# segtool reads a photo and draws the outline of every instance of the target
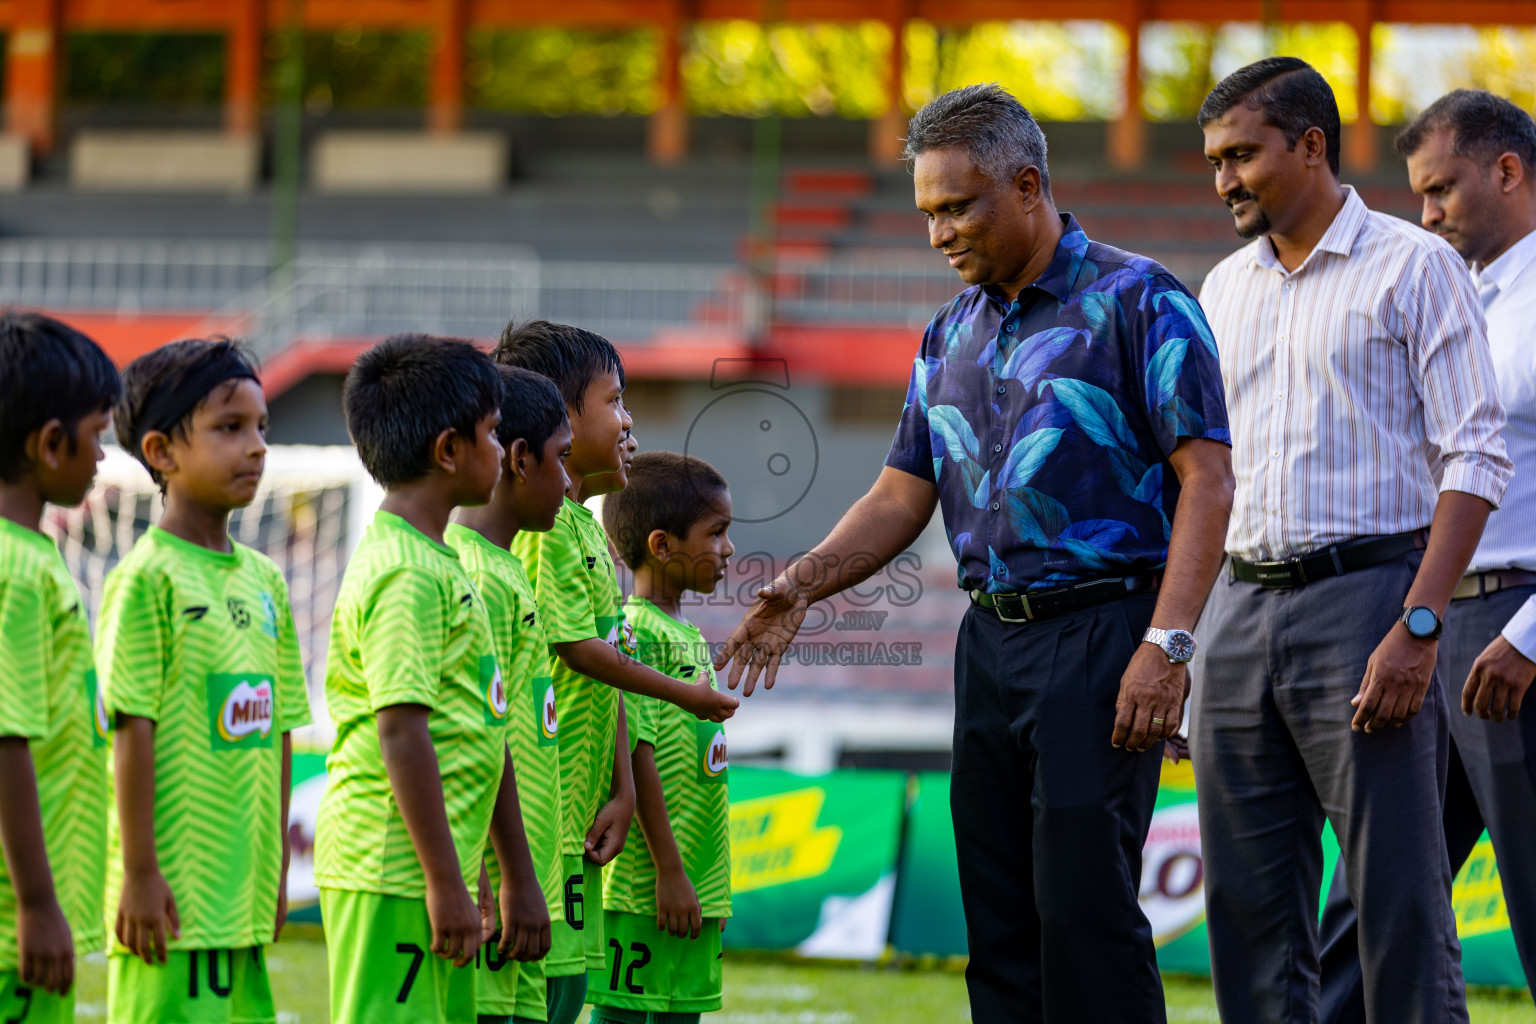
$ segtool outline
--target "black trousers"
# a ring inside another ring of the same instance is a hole
[[[962,622],[956,648],[956,711],[951,799],[970,956],[966,977],[975,1024],[1090,1024],[1096,1022],[1159,1024],[1167,1019],[1151,929],[1138,903],[1142,851],[1155,803],[1162,745],[1138,754],[1110,746],[1120,680],[1151,618],[1156,595],[1134,595],[1081,612],[1035,623],[1005,624],[992,611],[972,606]]]

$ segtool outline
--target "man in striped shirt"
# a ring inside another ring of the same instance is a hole
[[[1491,354],[1508,420],[1503,436],[1518,469],[1500,510],[1491,516],[1470,565],[1447,610],[1444,640],[1439,653],[1450,716],[1450,759],[1443,821],[1453,874],[1459,870],[1486,829],[1491,838],[1515,946],[1528,980],[1536,989],[1536,713],[1518,714],[1536,673],[1536,362],[1530,345],[1536,317],[1536,121],[1509,101],[1484,91],[1456,90],[1432,104],[1398,136],[1395,149],[1406,158],[1411,185],[1424,199],[1422,221],[1472,264],[1487,322]],[[1331,1024],[1365,1021],[1355,914],[1346,890],[1335,880],[1323,921],[1322,1020]]]
[[[1214,89],[1199,112],[1207,156],[1240,235],[1255,240],[1214,268],[1201,295],[1215,333],[1231,417],[1236,495],[1227,541],[1230,571],[1216,586],[1200,623],[1192,745],[1199,794],[1213,975],[1221,1017],[1234,1021],[1314,1021],[1318,1010],[1317,906],[1322,872],[1321,831],[1326,817],[1339,838],[1349,894],[1358,909],[1366,1019],[1384,1024],[1467,1020],[1440,808],[1447,767],[1447,697],[1433,682],[1441,618],[1511,474],[1481,308],[1465,266],[1447,243],[1400,220],[1374,213],[1338,178],[1339,114],[1329,86],[1314,69],[1296,58],[1269,58],[1235,72]]]

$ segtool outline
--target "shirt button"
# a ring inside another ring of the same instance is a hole
[[[994,444],[994,452],[999,453],[1003,451],[1003,444]]]
[[[1006,568],[1002,566],[998,566],[994,571],[994,575],[1000,577],[1005,576],[1006,572]]]
[[[1001,395],[1006,394],[1006,387],[1002,385],[999,385],[996,390],[997,394]]]
[[[1012,334],[1015,333],[1016,328],[1015,324],[1009,323],[1005,329],[1008,334]]]
[[[1000,503],[994,501],[991,506],[992,510],[996,511],[1000,509]]]

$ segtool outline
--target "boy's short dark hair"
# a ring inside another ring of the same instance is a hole
[[[727,482],[710,464],[696,457],[670,451],[646,451],[634,456],[626,488],[604,497],[602,513],[604,526],[623,562],[632,570],[637,570],[649,556],[648,539],[651,532],[659,528],[679,538],[684,537],[698,521],[719,508],[717,499],[727,488]]]
[[[24,470],[26,438],[56,417],[64,426],[71,454],[78,450],[77,427],[83,416],[110,409],[122,391],[119,376],[113,362],[93,340],[63,322],[37,313],[8,310],[0,313],[0,480],[13,483]]]
[[[1341,139],[1340,117],[1335,97],[1326,80],[1310,64],[1296,57],[1275,56],[1262,59],[1233,72],[1216,85],[1205,99],[1197,115],[1197,122],[1202,129],[1240,104],[1261,113],[1264,123],[1281,130],[1291,151],[1310,128],[1317,127],[1324,133],[1327,161],[1335,177],[1339,175]]]
[[[605,337],[581,328],[538,319],[508,323],[492,355],[499,364],[521,367],[543,375],[554,382],[567,406],[578,411],[582,410],[585,393],[593,381],[605,372],[616,371],[622,387],[626,382],[622,360],[616,348]]]
[[[259,381],[256,368],[239,343],[223,336],[206,339],[185,339],[169,343],[134,359],[123,371],[123,393],[114,410],[114,429],[119,444],[148,470],[154,482],[164,490],[165,480],[146,460],[142,450],[142,438],[152,430],[184,438],[194,412],[204,404],[215,388],[226,382],[248,379]]]
[[[542,463],[544,449],[549,440],[568,419],[566,404],[552,381],[540,374],[520,367],[497,365],[502,385],[501,420],[497,430],[498,439],[508,450],[515,439],[522,438],[528,444],[536,460]]]
[[[431,469],[433,443],[443,431],[453,429],[474,444],[478,422],[498,409],[502,395],[501,376],[489,357],[470,341],[419,334],[400,334],[389,337],[361,355],[348,373],[343,386],[343,404],[347,428],[368,473],[385,488],[424,477]]]
[[[1437,99],[1400,132],[1394,141],[1394,149],[1397,155],[1405,159],[1415,154],[1432,134],[1446,129],[1452,133],[1451,146],[1453,154],[1471,159],[1486,168],[1505,153],[1511,152],[1518,156],[1525,168],[1528,184],[1536,180],[1536,123],[1529,114],[1508,100],[1483,90],[1457,89]]]

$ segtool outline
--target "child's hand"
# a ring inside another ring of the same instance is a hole
[[[697,939],[702,929],[701,908],[694,888],[685,871],[680,867],[674,870],[662,872],[658,875],[656,891],[657,897],[657,927],[668,934],[681,938]]]
[[[1175,734],[1165,739],[1162,755],[1164,759],[1175,765],[1184,759],[1188,759],[1188,740],[1180,734]]]
[[[585,855],[587,860],[600,866],[605,865],[614,859],[623,849],[633,814],[633,801],[617,797],[608,801],[597,813],[585,839]]]
[[[147,964],[167,963],[167,932],[173,938],[179,938],[179,918],[172,892],[158,868],[125,873],[115,925],[115,933],[120,943]]]
[[[75,953],[71,931],[62,910],[55,899],[45,906],[29,908],[25,903],[17,907],[17,932],[19,980],[24,985],[35,986],[60,996],[67,995],[73,985],[75,966]]]
[[[739,704],[738,699],[716,690],[707,681],[691,685],[689,688],[692,692],[684,709],[695,715],[698,719],[716,722],[722,722],[732,717]]]
[[[495,932],[497,927],[496,912],[496,899],[485,862],[482,858],[478,883],[477,901],[481,920],[481,944],[488,942]]]
[[[438,956],[451,960],[460,968],[473,960],[481,944],[481,925],[479,908],[460,879],[452,879],[449,884],[435,885],[429,881],[426,896],[427,908],[432,931],[431,951]]]
[[[536,881],[531,879],[526,884],[514,885],[504,876],[499,894],[502,923],[502,935],[498,950],[502,956],[523,962],[541,960],[548,952],[552,941],[551,922],[544,896]]]

